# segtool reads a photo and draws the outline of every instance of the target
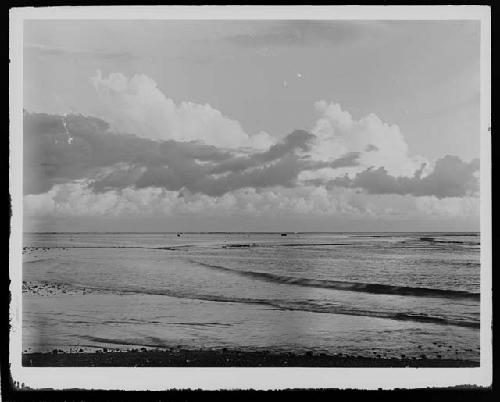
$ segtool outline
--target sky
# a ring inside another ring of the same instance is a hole
[[[220,21],[27,20],[24,24],[24,230],[45,231],[466,231],[479,230],[479,21]]]

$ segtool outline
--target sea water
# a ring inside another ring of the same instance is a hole
[[[285,237],[279,233],[24,233],[23,290],[23,351],[73,350],[98,348],[177,347],[205,349],[226,347],[247,350],[339,353],[377,357],[438,357],[479,361],[479,326],[480,242],[478,233],[287,233]]]

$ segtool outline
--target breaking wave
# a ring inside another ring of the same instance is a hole
[[[148,289],[140,287],[130,286],[118,288],[108,288],[87,286],[88,289],[92,288],[99,291],[109,291],[113,293],[130,294],[144,294],[154,296],[166,296],[176,298],[197,300],[224,303],[237,303],[266,306],[273,309],[332,314],[375,317],[403,321],[408,321],[428,323],[442,325],[449,325],[473,328],[479,328],[479,321],[473,321],[465,319],[453,318],[447,318],[440,316],[408,312],[394,312],[359,309],[347,306],[328,304],[330,303],[317,303],[310,301],[295,301],[274,299],[252,298],[226,296],[218,294],[195,294],[188,292],[173,291],[169,289]]]
[[[190,260],[190,262],[195,263],[206,268],[229,272],[239,275],[276,283],[288,284],[300,286],[322,288],[376,294],[380,294],[423,297],[432,297],[456,299],[463,299],[480,300],[480,294],[466,291],[428,288],[418,287],[411,287],[373,283],[365,283],[344,281],[312,279],[279,275],[264,272],[244,271],[216,265]]]

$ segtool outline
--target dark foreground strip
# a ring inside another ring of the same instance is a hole
[[[385,358],[381,355],[372,357],[352,356],[341,354],[329,355],[321,353],[317,354],[311,352],[301,353],[274,353],[257,351],[213,350],[193,350],[171,349],[169,350],[134,350],[119,352],[115,351],[109,352],[61,353],[25,353],[22,357],[22,366],[45,367],[189,367],[479,367],[479,363],[465,360],[443,359],[423,355],[419,358]]]

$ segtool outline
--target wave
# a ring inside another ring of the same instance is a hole
[[[365,283],[344,281],[312,279],[279,275],[264,272],[244,271],[216,265],[190,260],[190,262],[212,269],[234,273],[242,276],[254,278],[276,283],[288,284],[307,287],[313,287],[376,294],[398,295],[403,296],[430,297],[443,298],[480,300],[480,294],[466,291],[416,287],[411,287],[373,283]]]
[[[244,248],[263,247],[267,248],[274,247],[305,247],[328,246],[348,246],[353,244],[345,243],[279,243],[275,244],[255,243],[236,243],[230,244],[222,245],[222,248]]]
[[[264,306],[273,309],[314,313],[335,314],[372,317],[402,321],[408,321],[442,325],[449,325],[472,328],[479,328],[479,321],[471,321],[466,319],[448,318],[440,316],[434,316],[409,312],[394,312],[359,309],[347,306],[315,303],[310,301],[297,301],[273,299],[265,299],[236,297],[213,294],[194,294],[186,292],[178,292],[167,289],[151,289],[131,287],[113,288],[94,287],[95,290],[104,291],[108,291],[121,294],[142,294],[154,296],[164,296],[183,299],[187,299],[223,303],[238,303]],[[87,290],[93,286],[86,286]]]
[[[34,247],[30,248],[34,250],[55,249],[96,249],[94,248],[103,249],[150,249],[153,247],[137,246],[112,246],[114,245],[106,246],[94,245],[80,246],[66,245],[63,245],[59,246],[54,246]]]
[[[54,259],[52,258],[38,258],[40,259],[36,259],[23,261],[23,264],[29,264],[43,262],[50,261],[54,261]]]
[[[437,239],[434,237],[420,237],[419,240],[423,242],[435,243],[442,244],[452,244],[467,245],[471,245],[475,246],[480,245],[480,242],[467,240],[469,241],[461,240],[441,240]]]
[[[82,335],[78,335],[79,338],[100,344],[108,344],[124,346],[140,346],[149,347],[168,346],[163,339],[160,338],[147,336],[139,339],[118,339],[98,337],[80,334]],[[91,347],[95,347],[92,344]]]
[[[161,246],[157,247],[147,246],[141,246],[119,245],[111,245],[107,246],[95,245],[84,245],[80,246],[70,245],[55,246],[37,247],[32,247],[33,250],[37,250],[42,249],[42,250],[55,249],[139,249],[156,250],[160,250],[175,251],[183,248],[194,247],[196,246],[188,244],[189,245],[183,245]]]
[[[432,238],[424,238],[398,241],[397,243],[387,243],[383,244],[373,243],[360,244],[352,243],[237,243],[220,245],[220,247],[224,249],[249,248],[266,248],[289,247],[307,247],[312,248],[328,246],[348,246],[356,248],[374,248],[407,249],[440,249],[447,246],[480,246],[480,242],[468,241],[444,240],[439,240]]]
[[[427,259],[420,259],[418,260],[408,262],[407,260],[406,264],[420,264],[435,265],[437,264],[441,266],[444,265],[448,266],[461,268],[462,267],[473,267],[480,268],[480,261],[460,260],[447,260],[441,259],[443,260]]]

